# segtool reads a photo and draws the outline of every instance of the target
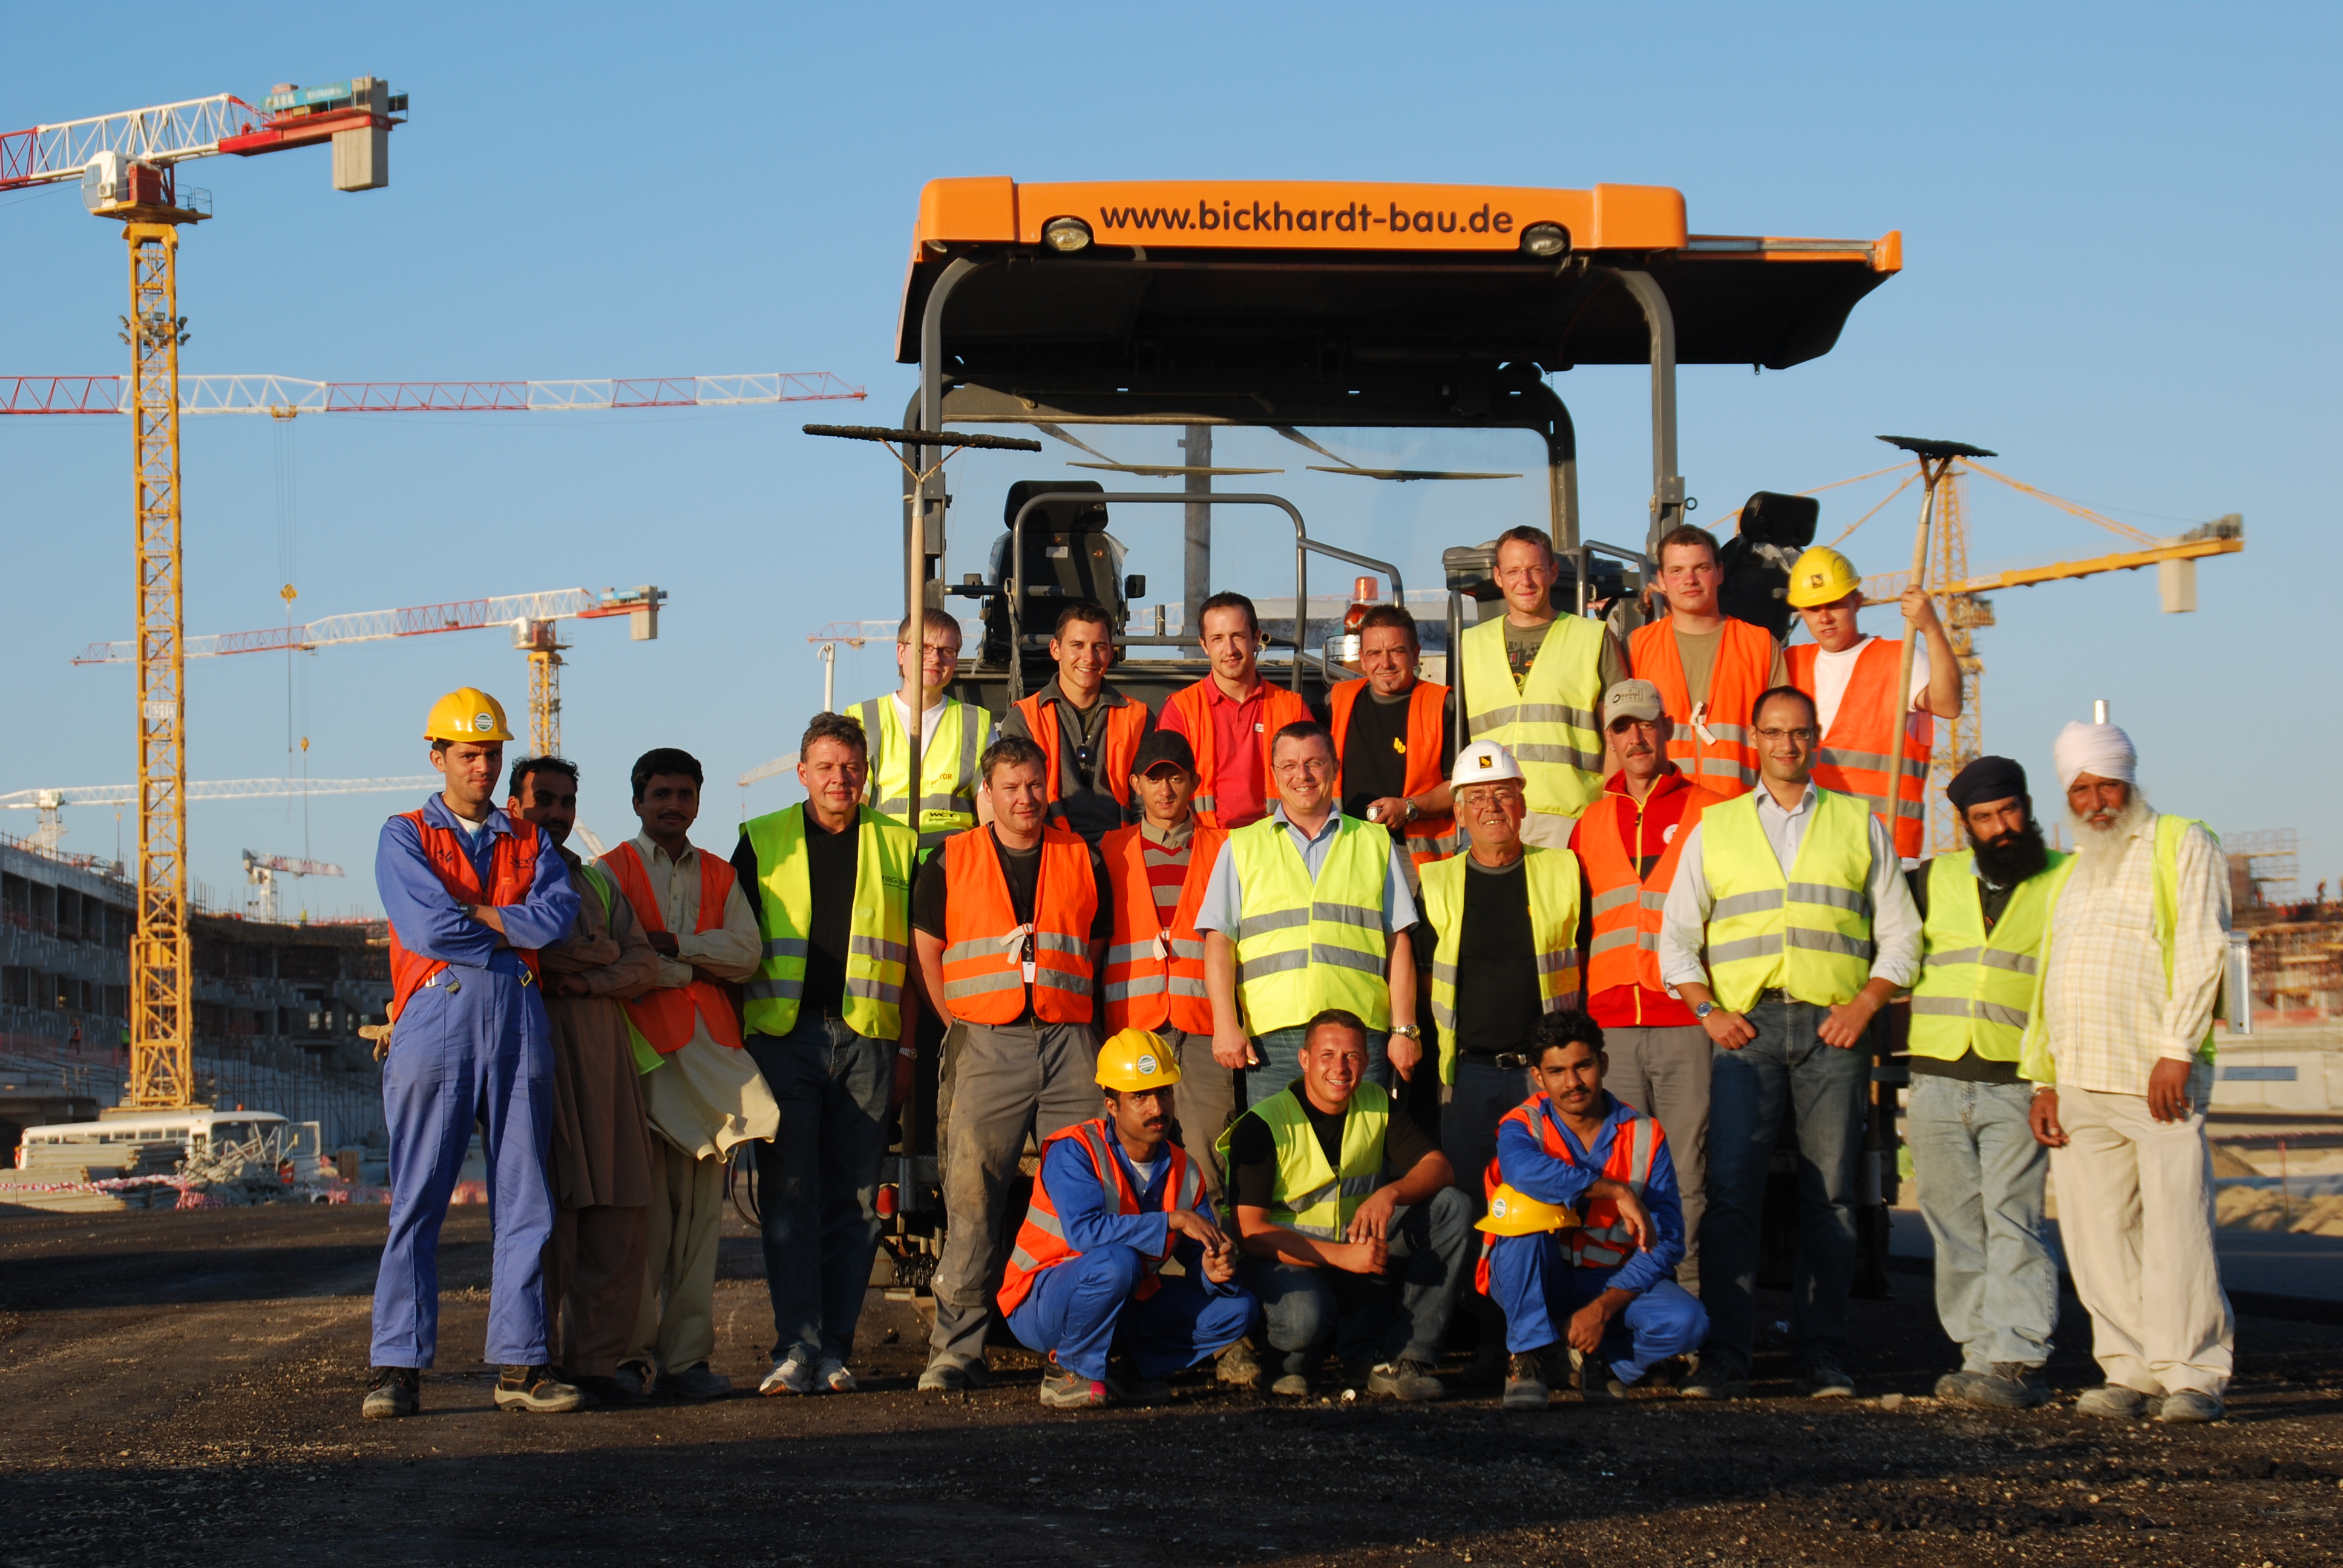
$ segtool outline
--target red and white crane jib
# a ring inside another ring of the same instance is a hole
[[[827,371],[528,381],[326,382],[268,375],[181,376],[181,415],[347,413],[578,411],[691,407],[717,407],[825,400],[861,400],[866,391]],[[129,380],[119,376],[0,377],[0,415],[104,415],[126,413]]]
[[[659,609],[668,597],[664,589],[646,585],[626,589],[567,589],[334,616],[304,624],[186,638],[183,657],[195,658],[246,653],[310,649],[323,646],[508,626],[517,628],[564,618],[631,618],[633,641],[656,638]],[[73,661],[76,665],[130,662],[137,656],[134,640],[89,644]]]
[[[360,76],[313,88],[281,85],[256,108],[232,93],[0,134],[0,191],[79,179],[92,206],[129,198],[120,186],[129,169],[143,166],[166,170],[186,160],[224,154],[247,156],[332,140],[336,149],[334,177],[337,189],[377,188],[387,184],[387,139],[390,126],[402,123],[408,98],[374,77]]]

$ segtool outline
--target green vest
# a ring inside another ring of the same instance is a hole
[[[2203,828],[2218,855],[2218,837],[2205,823],[2161,813],[2157,817],[2153,874],[2153,917],[2169,997],[2177,911],[2177,854],[2180,842],[2189,826]],[[2056,1084],[2056,1070],[2043,1019],[2042,1001],[2055,935],[2056,901],[2054,898],[2045,926],[2028,1019],[2021,1049],[2019,1072],[2023,1079],[2039,1084]],[[2197,1052],[2201,1060],[2210,1063],[2215,1054],[2215,1028],[2210,1022]],[[2223,994],[2216,991],[2215,1018],[2222,1012]]]
[[[595,862],[581,862],[579,869],[588,886],[598,896],[608,929],[613,919],[615,908],[620,896],[614,879]],[[639,1075],[646,1075],[660,1067],[665,1060],[633,1022],[631,1017],[625,1017],[635,1064]]]
[[[1342,1240],[1360,1203],[1382,1185],[1391,1101],[1385,1091],[1371,1081],[1361,1081],[1354,1091],[1344,1115],[1340,1171],[1329,1167],[1315,1131],[1302,1107],[1299,1084],[1292,1085],[1246,1111],[1269,1125],[1274,1143],[1277,1161],[1270,1213],[1272,1224],[1322,1240]],[[1236,1122],[1232,1123],[1215,1144],[1225,1167]]]
[[[1576,819],[1601,792],[1604,749],[1596,713],[1604,691],[1602,671],[1605,633],[1602,622],[1566,613],[1553,622],[1524,680],[1517,689],[1506,655],[1503,613],[1474,625],[1462,635],[1462,667],[1469,730],[1473,740],[1489,739],[1504,746],[1523,767],[1526,802],[1532,810]]]
[[[910,829],[866,805],[858,812],[857,851],[842,1013],[850,1028],[863,1037],[894,1041],[900,1034],[901,997],[910,960],[910,900],[918,845]],[[795,1027],[804,987],[812,907],[803,804],[755,819],[744,828],[758,863],[763,960],[744,987],[744,1020],[749,1031],[771,1037],[786,1036]]]
[[[1798,1000],[1818,1006],[1849,1002],[1867,982],[1873,953],[1867,877],[1871,863],[1870,813],[1861,799],[1816,788],[1809,822],[1786,879],[1756,814],[1761,789],[1707,809],[1700,820],[1702,864],[1713,903],[1706,929],[1706,961],[1717,1004],[1732,1012],[1745,1011],[1768,988],[1783,988]]]
[[[1238,997],[1249,1033],[1257,1037],[1281,1028],[1301,1026],[1322,1009],[1340,1008],[1353,1011],[1372,1030],[1387,1030],[1391,1024],[1383,900],[1391,854],[1390,836],[1383,827],[1342,814],[1314,886],[1284,820],[1273,815],[1229,834],[1225,848],[1240,887],[1242,915],[1236,940]]]
[[[979,759],[993,737],[990,711],[947,698],[932,735],[922,737],[924,766],[916,826],[922,852],[933,849],[951,834],[975,826]],[[894,699],[883,695],[858,704],[849,712],[863,725],[871,759],[865,802],[907,827],[914,825],[910,799],[909,741]]]
[[[2016,1062],[2033,998],[2039,950],[2052,905],[2066,879],[2068,857],[2053,851],[2045,869],[2014,889],[1989,937],[1986,931],[1973,850],[1938,855],[1931,862],[1927,886],[1928,910],[1924,927],[1924,969],[1912,995],[1908,1050],[1915,1055],[1952,1061],[1972,1050],[1986,1060]]]
[[[1543,1011],[1550,1012],[1580,1007],[1583,986],[1578,949],[1581,872],[1577,858],[1571,851],[1525,845],[1523,868]],[[1474,872],[1466,866],[1470,852],[1425,864],[1421,869],[1424,911],[1437,936],[1432,968],[1432,997],[1435,1025],[1439,1031],[1439,1071],[1442,1083],[1453,1084],[1457,1060],[1455,992],[1466,889]]]

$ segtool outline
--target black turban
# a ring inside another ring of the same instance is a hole
[[[2016,760],[1997,756],[1982,756],[1969,762],[1950,781],[1946,788],[1947,798],[1956,809],[1965,811],[1974,804],[2028,796],[2026,773]]]

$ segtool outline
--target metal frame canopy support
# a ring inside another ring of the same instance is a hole
[[[1694,504],[1687,498],[1685,481],[1678,471],[1676,382],[1677,350],[1674,316],[1664,287],[1648,271],[1623,267],[1614,274],[1643,309],[1649,337],[1653,484],[1646,553],[1656,555],[1660,538],[1681,523]]]

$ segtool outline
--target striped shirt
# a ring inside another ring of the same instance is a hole
[[[1151,821],[1141,826],[1142,865],[1155,902],[1160,930],[1169,930],[1172,925],[1189,867],[1193,838],[1193,818],[1173,829],[1161,829]]]

